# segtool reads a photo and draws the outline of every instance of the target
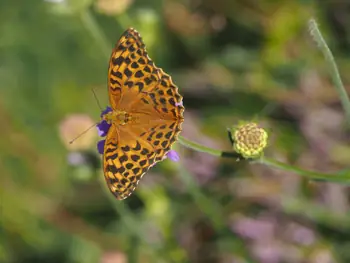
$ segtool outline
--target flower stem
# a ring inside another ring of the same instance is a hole
[[[259,158],[261,159],[253,160],[252,163],[258,163],[277,168],[281,170],[289,171],[302,176],[308,179],[315,180],[323,180],[331,182],[346,183],[350,183],[350,170],[342,172],[328,173],[323,173],[302,169],[298,167],[287,164],[274,160],[264,157]],[[178,139],[179,143],[188,148],[195,150],[195,151],[207,153],[214,156],[221,157],[226,157],[233,158],[241,160],[244,160],[238,153],[234,152],[228,152],[210,148],[202,145],[198,143],[192,141],[181,136],[179,136]]]
[[[178,136],[178,139],[179,143],[188,148],[195,150],[195,151],[207,153],[214,156],[221,157],[225,157],[236,158],[241,159],[241,155],[235,152],[228,152],[215,149],[204,146],[198,143],[192,141],[181,136]]]
[[[196,151],[201,152],[207,153],[214,156],[220,157],[222,153],[222,151],[210,148],[194,142],[187,139],[181,136],[178,136],[178,139],[179,143],[188,148],[190,148]]]
[[[310,18],[309,23],[309,28],[311,36],[313,37],[328,63],[329,63],[332,78],[337,91],[344,109],[347,120],[350,125],[350,100],[342,82],[337,65],[336,66],[335,60],[330,49],[329,48],[320,31],[315,20]]]
[[[81,20],[84,27],[90,32],[92,36],[95,40],[104,56],[107,58],[109,58],[112,46],[111,46],[97,23],[89,10],[85,10],[80,12],[79,16]]]
[[[264,157],[262,157],[262,158],[256,161],[256,162],[267,165],[268,166],[277,168],[281,170],[290,171],[288,172],[293,172],[309,179],[318,180],[324,180],[332,182],[346,183],[350,183],[350,170],[346,172],[340,173],[322,173],[313,171],[309,171],[301,168],[290,165],[271,159]]]

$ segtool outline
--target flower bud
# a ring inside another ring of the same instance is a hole
[[[255,159],[263,155],[263,151],[267,145],[268,134],[265,130],[261,128],[255,123],[245,123],[233,128],[230,132],[233,143],[233,148],[236,152],[240,154],[246,159],[250,158]]]

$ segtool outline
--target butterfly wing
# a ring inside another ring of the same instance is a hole
[[[138,104],[134,105],[130,112],[139,122],[131,124],[129,129],[139,137],[144,139],[154,148],[156,155],[156,161],[162,160],[166,155],[177,138],[182,129],[184,107],[182,105],[182,98],[179,94],[175,85],[172,81],[170,76],[159,69],[160,74],[160,81],[156,87],[149,91],[144,91]]]
[[[139,33],[132,28],[130,28],[124,32],[113,50],[110,58],[108,74],[108,84],[110,105],[114,109],[125,110],[128,106],[130,102],[137,102],[137,95],[146,87],[154,86],[159,81],[157,69],[145,50],[145,46]],[[120,104],[122,98],[124,103],[125,104]]]
[[[112,125],[106,137],[103,160],[104,174],[109,189],[118,200],[123,200],[132,194],[141,178],[154,163],[155,161],[155,153],[153,147],[146,141],[141,138],[135,137],[135,135],[122,128],[118,128],[114,125]]]

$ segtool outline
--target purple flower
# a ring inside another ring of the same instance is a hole
[[[106,114],[112,111],[113,111],[111,107],[107,106],[106,109],[101,112],[100,116],[101,118]]]
[[[181,100],[178,104],[176,101],[175,106],[183,106],[183,101]]]
[[[167,153],[167,157],[171,160],[175,162],[177,162],[181,159],[180,158],[178,154],[175,150],[171,150]]]
[[[102,137],[106,136],[109,129],[111,125],[112,124],[107,123],[107,121],[106,120],[102,120],[101,122],[96,125],[98,131],[98,135],[101,137]],[[105,110],[102,111],[100,116],[102,119],[104,115],[112,111],[112,110],[108,105]]]
[[[111,125],[112,124],[107,123],[107,121],[103,120],[101,122],[96,125],[98,131],[98,135],[101,137],[102,137],[106,136],[109,129]]]
[[[102,154],[104,153],[104,150],[105,140],[100,140],[97,144],[97,148],[99,153]]]
[[[101,122],[96,125],[98,133],[99,136],[102,137],[106,136],[110,127],[111,127],[111,123],[110,125],[106,120],[102,120]],[[105,140],[100,140],[97,144],[97,148],[99,153],[103,155],[104,149]],[[102,119],[104,115],[112,111],[112,110],[108,105],[105,110],[102,111],[100,116]]]

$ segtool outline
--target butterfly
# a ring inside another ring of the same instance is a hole
[[[181,130],[181,126],[184,120],[183,113],[182,96],[178,93],[178,89],[169,75],[155,65],[148,55],[140,34],[134,28],[129,28],[124,32],[112,51],[109,63],[108,76],[108,90],[110,109],[102,114],[102,118],[109,126],[103,148],[103,162],[104,176],[109,189],[118,200],[123,200],[132,194],[143,176],[150,168],[166,157]]]

